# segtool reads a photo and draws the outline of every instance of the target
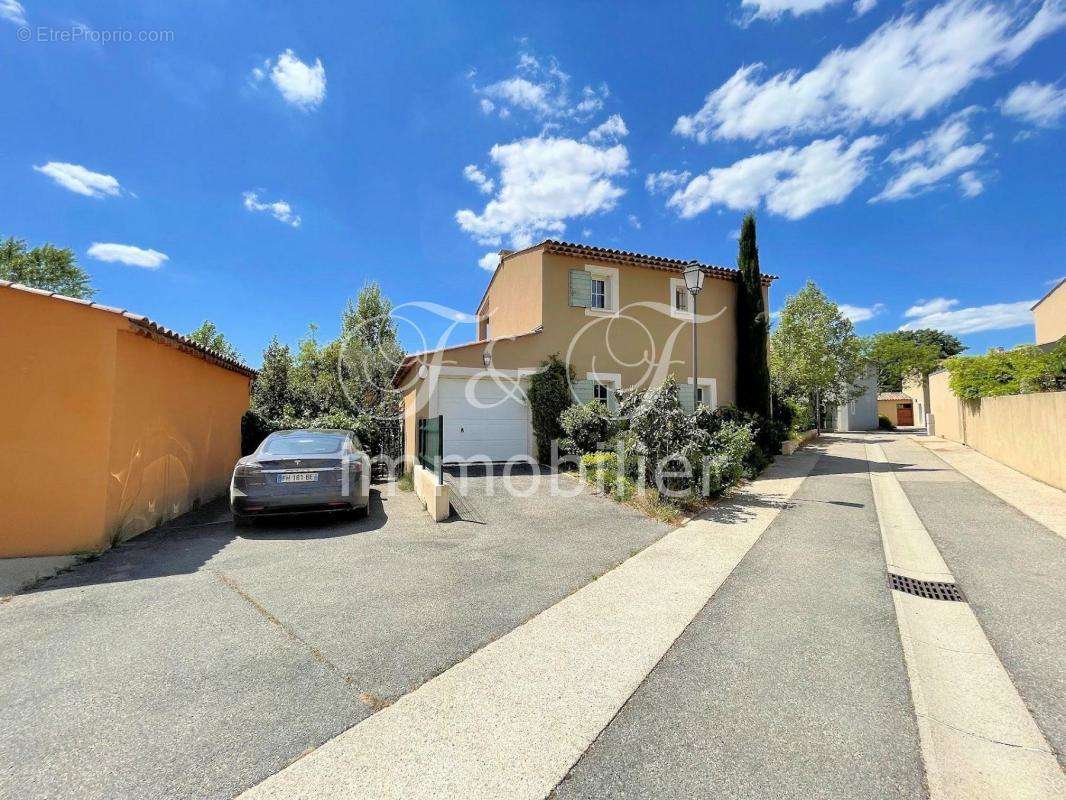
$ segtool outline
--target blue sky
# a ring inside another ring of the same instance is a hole
[[[93,277],[99,301],[135,310],[181,331],[213,319],[253,365],[271,334],[293,344],[314,321],[325,339],[336,332],[340,310],[366,280],[377,280],[394,303],[428,301],[472,313],[489,278],[493,251],[551,237],[726,265],[735,264],[735,232],[745,209],[756,209],[763,270],[782,276],[772,292],[774,309],[811,277],[854,316],[863,335],[914,322],[954,329],[974,351],[1033,340],[1026,307],[1066,273],[1064,118],[1066,114],[1066,8],[1061,1],[902,3],[883,0],[749,0],[719,3],[548,3],[261,3],[215,0],[196,3],[0,0],[0,80],[5,101],[0,134],[0,234],[72,247]],[[410,316],[432,337],[448,324],[431,313]],[[405,344],[419,350],[421,341],[405,328]],[[467,325],[451,341],[474,338]]]

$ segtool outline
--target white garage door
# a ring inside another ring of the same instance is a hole
[[[528,408],[522,395],[512,385],[501,386],[491,379],[440,378],[437,386],[438,412],[444,416],[444,461],[460,461],[474,459],[487,459],[493,461],[504,461],[517,456],[527,456],[530,451],[530,426]]]

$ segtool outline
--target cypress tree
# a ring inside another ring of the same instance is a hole
[[[767,354],[768,332],[768,317],[763,296],[754,215],[749,213],[744,218],[739,239],[737,266],[739,271],[736,312],[737,340],[737,364],[736,391],[738,408],[765,417],[770,414],[770,380]]]

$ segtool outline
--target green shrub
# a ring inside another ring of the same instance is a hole
[[[955,356],[944,363],[950,373],[950,388],[962,400],[976,400],[983,397],[1066,390],[1066,341],[1062,341],[1049,352],[1032,345],[1019,346],[1010,350],[992,350],[981,356]]]
[[[743,411],[732,405],[726,404],[712,411],[705,407],[699,408],[694,416],[695,424],[713,438],[725,427],[731,427],[730,435],[736,427],[747,427],[750,435],[751,441],[743,460],[745,474],[752,477],[758,474],[770,463],[772,455],[780,452],[780,431],[768,419]]]
[[[241,456],[252,454],[266,437],[277,429],[274,423],[253,410],[249,409],[241,417]]]
[[[883,415],[879,415],[878,420],[878,425],[879,429],[883,430],[887,430],[891,431],[896,429],[896,427],[887,416]]]
[[[750,475],[751,453],[759,451],[750,425],[728,420],[722,423],[710,438],[708,449],[700,463],[700,472],[699,493],[706,497],[714,495],[735,484],[746,475]]]
[[[527,395],[531,410],[533,432],[536,438],[537,456],[541,463],[548,464],[551,459],[551,442],[561,439],[564,432],[560,424],[560,417],[563,411],[573,404],[570,387],[574,375],[573,368],[561,361],[557,354],[552,354],[530,378],[530,383]]]
[[[635,438],[636,455],[644,459],[644,475],[638,476],[648,485],[662,485],[664,489],[676,492],[690,491],[694,487],[695,470],[689,469],[689,477],[674,476],[657,480],[660,476],[683,470],[687,462],[690,467],[696,464],[706,452],[709,441],[708,434],[695,424],[694,415],[688,414],[681,405],[677,383],[671,375],[661,386],[643,392],[632,390],[618,392],[621,415],[630,419],[629,429]]]
[[[569,452],[590,453],[600,449],[605,449],[621,427],[619,421],[611,415],[606,405],[600,401],[594,401],[584,404],[571,406],[564,410],[560,416],[560,424],[567,437],[559,445]]]

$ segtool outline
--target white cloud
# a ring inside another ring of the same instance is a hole
[[[519,249],[529,246],[537,236],[564,233],[568,219],[612,210],[625,191],[612,180],[626,172],[629,163],[627,149],[622,145],[599,147],[572,139],[535,137],[493,147],[490,153],[491,160],[500,170],[496,194],[479,214],[469,208],[457,211],[456,219],[461,228],[485,245],[499,245],[504,237],[509,237],[512,246]]]
[[[958,179],[959,188],[964,197],[971,198],[980,195],[984,190],[984,183],[974,171],[968,171],[961,174]]]
[[[722,205],[735,210],[753,209],[763,200],[770,212],[792,219],[799,219],[820,208],[841,202],[866,178],[870,151],[881,145],[881,137],[867,136],[856,140],[846,147],[843,137],[815,141],[801,149],[790,147],[750,156],[724,168],[713,168],[706,173],[697,176],[671,196],[666,205],[677,210],[681,217],[690,218],[703,212],[713,205]]]
[[[291,49],[287,49],[273,60],[267,58],[261,67],[256,67],[252,72],[253,81],[259,82],[268,77],[287,102],[305,111],[312,110],[320,106],[326,96],[326,79],[325,70],[321,60],[316,58],[313,65],[304,62],[297,57]]]
[[[675,188],[688,181],[691,176],[690,171],[675,171],[668,170],[660,172],[648,174],[645,181],[645,186],[648,192],[654,194],[663,193]]]
[[[614,114],[598,126],[590,131],[585,138],[589,141],[598,144],[608,141],[616,141],[628,135],[628,129],[622,117],[618,114]]]
[[[153,249],[143,249],[135,246],[115,243],[94,243],[88,249],[87,253],[92,258],[106,262],[118,263],[150,269],[157,269],[170,258],[166,255]]]
[[[1044,282],[1044,285],[1053,287],[1066,280],[1066,276],[1061,276]]]
[[[258,192],[246,190],[243,194],[243,205],[247,210],[255,212],[268,212],[277,220],[297,229],[301,224],[302,218],[294,213],[289,203],[281,200],[268,203],[260,202]]]
[[[695,114],[679,116],[673,132],[703,142],[713,139],[751,139],[853,128],[861,123],[886,124],[901,119],[918,119],[948,101],[978,79],[987,77],[1025,52],[1035,42],[1066,24],[1066,11],[1061,0],[1046,0],[1038,12],[1026,21],[1027,4],[996,6],[972,0],[950,0],[927,11],[922,18],[910,13],[885,23],[855,48],[833,50],[811,71],[788,70],[762,80],[763,63],[742,66],[731,78],[707,96],[704,104]]]
[[[475,184],[481,193],[491,194],[495,187],[495,182],[489,178],[475,165],[471,164],[466,166],[463,173],[465,178]]]
[[[563,119],[586,120],[602,108],[609,91],[604,83],[597,88],[586,85],[581,90],[579,99],[575,101],[570,90],[570,76],[561,69],[553,57],[544,64],[531,53],[520,53],[515,75],[482,87],[474,86],[474,91],[481,96],[480,107],[485,114],[499,107],[499,116],[506,119],[514,109],[527,112],[539,120]]]
[[[915,305],[908,308],[903,315],[906,317],[922,317],[946,312],[959,303],[958,300],[937,297],[929,300],[921,299]]]
[[[75,193],[90,197],[99,198],[119,195],[122,191],[119,181],[110,175],[95,172],[79,165],[61,162],[49,162],[42,166],[34,166],[33,169],[53,179],[57,184]]]
[[[968,119],[976,110],[973,106],[950,117],[923,138],[915,141],[905,148],[895,150],[886,158],[889,163],[901,165],[900,171],[892,178],[881,193],[870,201],[896,200],[914,196],[935,187],[944,179],[971,166],[981,159],[988,148],[982,143],[964,144],[970,133]],[[974,174],[973,181],[961,183],[964,194],[975,196],[967,192],[976,187],[984,187]]]
[[[751,10],[753,18],[759,18],[771,20],[775,20],[787,13],[798,16],[813,12],[822,11],[827,7],[841,2],[841,0],[742,0],[742,6]]]
[[[863,16],[874,8],[877,4],[878,0],[855,0],[853,7],[856,16]]]
[[[867,321],[883,312],[886,308],[884,304],[877,303],[868,307],[857,306],[848,304],[839,304],[838,307],[840,311],[846,318],[855,323]]]
[[[499,253],[496,251],[491,251],[486,253],[479,259],[478,264],[480,268],[490,271],[494,271],[501,261]]]
[[[953,299],[937,298],[931,301],[922,301],[905,312],[905,316],[911,320],[902,326],[900,330],[914,330],[924,328],[933,328],[956,334],[965,334],[1033,325],[1031,309],[1036,300],[1030,300],[961,308],[955,308],[959,302]]]
[[[1057,125],[1066,114],[1066,89],[1061,89],[1051,84],[1041,84],[1035,81],[1020,84],[999,104],[1003,114],[1015,117],[1039,127],[1051,127]]]
[[[628,214],[627,220],[631,227],[639,231],[642,227],[642,224],[637,216],[633,214]]]
[[[24,6],[17,0],[0,0],[0,17],[20,26],[25,26],[27,22]]]

